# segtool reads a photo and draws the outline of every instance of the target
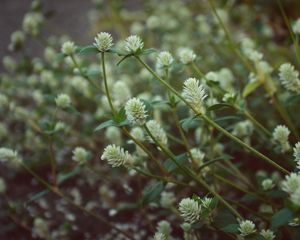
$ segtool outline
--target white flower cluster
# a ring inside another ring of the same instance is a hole
[[[284,178],[286,179],[282,181],[282,190],[290,194],[290,199],[293,203],[299,207],[300,207],[300,175],[296,173],[292,173]]]
[[[87,163],[86,162],[88,158],[88,154],[87,150],[81,147],[77,147],[73,150],[72,154],[73,153],[72,159],[77,162],[81,164]]]
[[[172,230],[169,222],[163,220],[159,222],[157,226],[157,232],[155,233],[154,240],[167,240],[171,239],[171,232]]]
[[[183,198],[179,204],[179,211],[185,222],[192,223],[197,222],[200,218],[202,210],[201,209],[201,205],[196,201],[190,198]]]
[[[158,69],[169,68],[174,61],[174,59],[170,52],[166,51],[163,51],[162,53],[161,51],[157,57],[157,67]]]
[[[17,152],[12,150],[11,149],[2,147],[1,149],[0,147],[0,162],[11,164],[13,166],[17,166],[20,161],[21,161],[20,157],[19,157]]]
[[[113,40],[112,35],[106,32],[100,32],[102,33],[98,33],[96,37],[94,39],[94,44],[100,52],[105,52],[109,50],[110,50],[113,45]]]
[[[156,232],[154,236],[153,240],[167,240],[167,236],[165,234],[158,232]]]
[[[9,50],[14,51],[12,50],[16,50],[22,46],[25,40],[25,34],[21,31],[16,31],[11,34],[11,41],[9,46]]]
[[[151,134],[153,135],[154,139],[160,143],[165,146],[168,144],[168,140],[166,132],[164,130],[158,122],[154,120],[149,120],[146,124]],[[150,142],[154,142],[153,139],[150,138],[150,135],[149,138]]]
[[[125,50],[129,53],[136,53],[138,51],[142,50],[144,46],[144,44],[142,40],[139,36],[135,35],[132,35],[128,37],[125,41]]]
[[[207,97],[205,89],[203,85],[201,85],[199,80],[195,78],[190,78],[184,81],[184,87],[182,95],[182,96],[192,107],[196,112],[198,114],[203,114],[205,113],[205,109],[204,102],[205,98]]]
[[[263,189],[263,190],[267,191],[272,189],[274,186],[273,180],[268,178],[268,179],[263,180],[261,184]]]
[[[141,125],[145,124],[147,116],[147,114],[144,103],[139,99],[135,98],[131,98],[133,99],[128,100],[125,106],[125,110],[128,121],[133,125]]]
[[[130,155],[128,151],[126,151],[122,148],[113,144],[114,145],[109,145],[105,148],[103,153],[101,157],[101,160],[105,160],[113,167],[126,166],[124,167],[131,165],[133,161],[133,157]]]
[[[274,130],[273,132],[273,136],[274,140],[280,144],[281,150],[283,152],[285,152],[289,150],[290,149],[290,145],[288,139],[288,137],[290,133],[290,131],[286,126],[282,125],[278,125]]]
[[[252,234],[256,232],[255,225],[252,221],[248,220],[244,220],[240,222],[238,230],[240,231],[240,235],[244,237],[248,235]]]
[[[178,55],[180,62],[184,64],[188,64],[192,62],[196,59],[196,54],[193,52],[194,51],[188,48],[180,48],[178,51]]]
[[[38,35],[40,28],[40,27],[44,20],[43,16],[39,13],[32,12],[26,14],[23,20],[23,29],[27,34],[34,35],[34,36]]]
[[[285,63],[281,65],[279,69],[279,76],[281,83],[287,90],[292,91],[298,93],[300,93],[300,84],[299,73],[296,69],[295,71],[295,67],[289,63]]]
[[[241,47],[242,51],[245,56],[246,57],[250,60],[255,63],[258,63],[262,60],[263,56],[264,55],[256,50],[255,51],[255,46],[254,42],[250,39],[248,38],[244,38],[241,43]]]
[[[267,230],[263,229],[262,231],[261,229],[260,235],[263,236],[264,239],[267,240],[271,240],[275,239],[276,236],[275,235],[273,231],[268,229]]]
[[[74,42],[68,41],[66,42],[64,42],[61,48],[62,53],[64,53],[66,55],[70,56],[74,54],[76,50],[76,46],[75,46]]]
[[[55,102],[58,107],[65,108],[69,107],[71,105],[71,101],[70,97],[66,94],[60,94],[55,98]]]

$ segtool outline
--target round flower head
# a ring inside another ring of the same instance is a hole
[[[164,234],[164,235],[168,237],[168,239],[169,239],[171,232],[172,231],[170,223],[167,221],[164,220],[160,221],[157,225],[157,231]]]
[[[207,209],[209,209],[211,206],[212,205],[212,201],[213,199],[208,197],[204,197],[201,201],[202,202],[202,206]]]
[[[240,225],[239,223],[239,227],[240,235],[242,236],[246,236],[252,234],[256,232],[255,225],[252,221],[248,220],[243,220],[245,221],[241,221]]]
[[[130,53],[136,53],[138,51],[143,49],[144,44],[142,40],[139,36],[135,35],[132,35],[128,37],[125,41],[125,50]]]
[[[59,94],[55,99],[56,104],[58,107],[65,108],[69,107],[71,105],[71,101],[70,97],[66,94]]]
[[[25,34],[21,31],[16,31],[12,33],[11,38],[11,42],[9,46],[9,50],[15,50],[20,48],[23,44],[25,40]]]
[[[296,34],[300,34],[300,18],[298,19],[297,19],[295,23],[294,23],[292,28],[294,33]]]
[[[204,104],[204,100],[207,96],[204,88],[203,85],[201,85],[198,79],[194,78],[188,78],[184,83],[184,87],[182,95],[185,100],[190,104],[197,113],[204,114],[205,112]]]
[[[147,113],[145,109],[145,106],[142,101],[136,98],[131,98],[133,99],[128,100],[125,106],[125,110],[127,118],[130,123],[134,125],[141,125],[145,124],[147,116]]]
[[[179,60],[184,64],[188,64],[192,62],[196,59],[196,54],[193,52],[194,51],[188,48],[180,48],[178,51]]]
[[[264,181],[263,179],[262,186],[265,191],[271,190],[274,186],[274,184],[272,180],[272,179],[265,179]]]
[[[263,229],[260,233],[261,237],[262,235],[264,239],[267,240],[271,240],[275,239],[275,235],[274,232],[268,229],[267,230]]]
[[[88,157],[88,153],[84,148],[80,147],[76,147],[73,151],[73,154],[72,159],[77,162],[81,164],[84,164],[86,161]]]
[[[279,76],[281,83],[287,90],[292,91],[298,93],[300,93],[300,85],[299,72],[296,70],[295,70],[294,66],[289,63],[285,63],[281,65],[279,69]]]
[[[167,51],[164,51],[160,53],[159,54],[157,58],[157,67],[160,68],[166,68],[170,67],[174,60],[173,56]]]
[[[293,155],[295,158],[295,162],[300,162],[300,142],[297,142],[294,147],[293,150]]]
[[[69,56],[74,54],[76,49],[76,47],[74,43],[75,42],[68,41],[64,43],[63,44],[61,50],[64,54]]]
[[[8,148],[0,148],[0,162],[4,162],[17,160],[18,159],[18,155],[17,152],[12,150]]]
[[[295,173],[291,173],[291,174],[286,176],[285,178],[286,179],[282,181],[282,190],[290,194],[294,193],[300,186],[300,175],[299,175]]]
[[[168,143],[167,135],[163,128],[162,128],[158,122],[154,120],[151,120],[146,123],[146,124],[149,130],[155,139],[155,140],[164,145],[167,145]],[[153,139],[150,138],[150,135],[149,138],[151,142],[154,142]]]
[[[171,208],[175,202],[176,200],[176,198],[173,192],[167,192],[163,191],[161,194],[160,203],[162,207],[167,208]]]
[[[27,33],[35,36],[39,33],[40,27],[44,20],[43,16],[39,13],[33,12],[31,12],[26,14],[23,20],[23,30]]]
[[[103,153],[101,157],[102,160],[107,160],[107,161],[112,167],[127,166],[131,164],[133,160],[132,156],[130,155],[128,151],[126,151],[122,148],[113,144],[114,145],[109,145],[105,148]]]
[[[96,37],[94,39],[94,44],[100,52],[105,52],[109,50],[110,50],[113,45],[113,40],[112,35],[106,32],[100,32],[102,33],[98,33]]]
[[[283,125],[279,125],[274,129],[273,134],[273,136],[274,140],[280,143],[282,152],[285,152],[289,150],[290,149],[290,145],[288,141],[288,137],[290,133],[289,129],[285,126]]]
[[[184,200],[183,198],[179,204],[179,210],[181,215],[185,221],[189,223],[193,223],[199,220],[200,219],[201,211],[201,206],[198,202],[194,200],[189,198],[185,198]]]

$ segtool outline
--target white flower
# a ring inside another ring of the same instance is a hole
[[[9,46],[9,50],[15,50],[21,47],[25,40],[25,34],[21,31],[16,31],[11,34],[11,42]]]
[[[167,51],[163,51],[162,53],[161,51],[157,57],[157,67],[160,68],[166,68],[170,67],[174,60],[173,56]]]
[[[167,221],[164,220],[160,221],[157,225],[157,232],[162,233],[167,237],[167,239],[169,238],[172,230],[171,227],[170,223]]]
[[[122,105],[131,98],[131,93],[129,88],[127,84],[123,81],[118,81],[114,83],[112,91],[113,98],[115,101],[116,105],[120,106],[121,105]]]
[[[296,205],[299,207],[300,207],[300,187],[298,187],[290,196],[291,201]]]
[[[263,58],[263,54],[255,50],[251,49],[248,50],[246,55],[249,59],[250,60],[254,62],[258,62]]]
[[[300,17],[299,20],[298,18],[294,24],[293,24],[292,28],[295,34],[300,34]]]
[[[114,126],[110,126],[106,129],[105,133],[105,137],[111,142],[116,144],[117,145],[121,145],[122,141],[122,137],[121,132],[119,128]]]
[[[71,101],[70,97],[66,94],[59,94],[55,99],[56,104],[58,107],[65,108],[69,107],[71,105]]]
[[[279,69],[279,76],[281,83],[287,90],[292,91],[298,93],[300,93],[300,87],[299,72],[296,70],[295,70],[294,66],[289,63],[285,63],[281,65]]]
[[[200,219],[201,211],[201,205],[196,201],[192,199],[188,198],[183,198],[179,204],[179,210],[184,220],[189,223],[193,223],[199,220]]]
[[[36,35],[39,33],[40,27],[44,20],[43,16],[39,13],[33,12],[31,12],[26,14],[23,20],[23,30],[27,33],[32,35]]]
[[[255,225],[252,221],[248,220],[244,220],[240,222],[239,227],[240,235],[242,236],[246,236],[256,232]]]
[[[168,140],[166,132],[164,130],[158,122],[154,120],[149,120],[146,124],[147,127],[152,135],[153,135],[154,139],[163,145],[165,145],[165,147],[168,143]],[[149,140],[152,142],[154,142],[153,139],[150,138],[150,136],[149,136]]]
[[[143,49],[144,44],[142,40],[139,36],[135,35],[132,35],[128,37],[125,41],[125,50],[130,53],[136,53],[138,51]]]
[[[73,153],[72,159],[77,162],[81,164],[83,164],[87,161],[88,157],[88,153],[85,148],[80,147],[76,147],[73,151],[72,153]]]
[[[180,48],[178,51],[179,60],[184,64],[188,64],[192,62],[196,59],[196,54],[193,52],[194,51],[188,48]]]
[[[212,201],[214,199],[207,197],[203,197],[205,198],[201,199],[202,205],[204,208],[209,209],[211,207]]]
[[[299,175],[295,173],[291,173],[291,174],[286,176],[285,178],[286,179],[282,181],[282,190],[286,192],[291,194],[292,193],[296,191],[300,186],[300,177]]]
[[[0,162],[14,161],[18,161],[19,160],[18,153],[16,151],[10,150],[12,149],[2,147],[1,149],[0,147]]]
[[[201,85],[198,79],[194,78],[188,78],[184,83],[184,87],[183,91],[182,96],[193,108],[196,112],[200,114],[204,114],[205,113],[204,100],[207,96],[203,85]]]
[[[126,166],[130,165],[133,161],[133,159],[129,152],[124,150],[124,149],[119,146],[117,146],[113,144],[114,145],[109,145],[105,148],[103,153],[101,157],[102,160],[107,160],[108,163],[113,167]]]
[[[134,138],[139,141],[144,141],[145,139],[144,132],[142,128],[138,127],[135,127],[131,129],[130,133],[132,136]]]
[[[273,179],[266,179],[262,181],[262,186],[265,191],[271,190],[274,186],[274,184],[272,180]]]
[[[298,142],[294,145],[296,146],[293,148],[293,156],[295,157],[295,161],[298,162],[300,161],[300,142]]]
[[[62,53],[64,53],[64,54],[69,56],[74,54],[76,49],[76,47],[74,43],[75,42],[68,41],[64,43],[63,44],[61,48]]]
[[[275,239],[275,235],[274,232],[268,229],[267,230],[263,229],[262,231],[261,229],[260,235],[262,235],[265,240],[271,240]]]
[[[145,124],[147,116],[147,113],[145,109],[145,106],[142,101],[136,98],[131,98],[133,99],[128,100],[125,106],[125,110],[127,118],[130,123],[134,125],[141,125]]]
[[[109,50],[110,50],[113,45],[113,40],[112,35],[106,32],[100,32],[102,33],[98,33],[94,40],[95,41],[93,45],[97,47],[97,49],[101,52],[105,52]]]
[[[282,152],[285,152],[289,150],[290,149],[290,145],[288,141],[288,137],[290,133],[290,131],[286,126],[282,125],[278,125],[274,130],[273,132],[273,136],[274,140],[280,143]]]
[[[41,218],[36,218],[34,219],[33,234],[36,236],[43,239],[47,239],[48,238],[50,233],[49,232],[49,226],[48,222]]]

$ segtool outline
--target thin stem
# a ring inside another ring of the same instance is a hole
[[[181,96],[171,85],[166,82],[155,73],[139,56],[135,56],[135,57],[152,75],[160,82],[171,91],[188,106],[193,110],[198,117],[202,118],[210,125],[216,129],[221,132],[226,136],[240,145],[244,147],[257,156],[263,160],[267,162],[281,171],[286,174],[289,174],[289,171],[288,171],[282,167],[266,156],[256,150],[242,141],[220,126],[208,117],[205,115],[199,115],[199,113],[188,103],[186,99]]]
[[[39,182],[43,185],[50,191],[57,195],[66,201],[73,206],[81,210],[88,215],[92,216],[93,217],[101,222],[106,225],[113,229],[122,234],[128,238],[132,240],[134,240],[134,238],[126,232],[120,229],[113,224],[111,223],[101,216],[89,211],[80,205],[79,205],[75,203],[56,188],[53,187],[40,177],[23,162],[20,162],[21,166]]]
[[[56,163],[55,154],[53,144],[53,136],[49,136],[49,149],[50,155],[51,171],[52,173],[51,174],[53,185],[56,189],[57,186],[57,184]]]
[[[109,104],[110,107],[114,116],[116,116],[117,113],[113,105],[109,90],[106,76],[105,61],[105,56],[104,52],[101,52],[102,68],[104,83],[105,87],[105,91]]]

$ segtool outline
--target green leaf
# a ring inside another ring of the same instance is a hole
[[[253,81],[247,84],[243,90],[242,96],[245,97],[247,97],[249,95],[258,88],[261,84],[261,82],[257,80],[255,81]]]
[[[112,48],[109,50],[107,51],[114,54],[117,54],[119,56],[124,56],[128,55],[128,53],[123,51],[119,49]]]
[[[58,177],[58,183],[60,184],[67,180],[68,179],[80,173],[81,171],[81,166],[79,165],[77,165],[71,172],[59,174]]]
[[[139,52],[138,55],[148,55],[152,53],[157,52],[157,50],[153,48],[147,48],[149,49],[144,49]]]
[[[208,111],[212,111],[220,109],[225,107],[232,108],[233,108],[233,106],[229,104],[225,103],[218,103],[213,105],[209,107],[208,106]]]
[[[271,219],[271,229],[275,229],[286,224],[295,217],[294,216],[293,212],[290,209],[286,208],[284,208],[274,214]]]
[[[50,190],[46,189],[44,190],[39,192],[35,194],[31,197],[30,198],[30,199],[23,204],[26,206],[32,202],[36,201],[37,200],[50,192]]]
[[[188,132],[189,129],[199,126],[200,122],[200,120],[198,118],[194,117],[190,117],[188,118],[182,119],[180,122],[180,123],[182,127],[185,132]]]
[[[165,164],[163,164],[166,169],[168,172],[172,172],[176,170],[177,168],[176,164],[171,160],[173,159],[168,159],[163,163]],[[175,157],[175,159],[176,159],[178,163],[183,165],[188,161],[188,157],[187,154],[182,154]]]
[[[160,195],[164,188],[164,186],[163,182],[155,182],[155,183],[145,188],[142,195],[143,201],[144,202],[148,203],[157,201],[159,199]]]
[[[93,45],[89,45],[84,47],[80,50],[79,54],[82,55],[91,55],[99,53],[99,51],[97,47]]]
[[[95,132],[108,127],[111,126],[116,126],[117,124],[116,122],[112,120],[107,120],[109,121],[106,121],[98,125],[94,130]]]

